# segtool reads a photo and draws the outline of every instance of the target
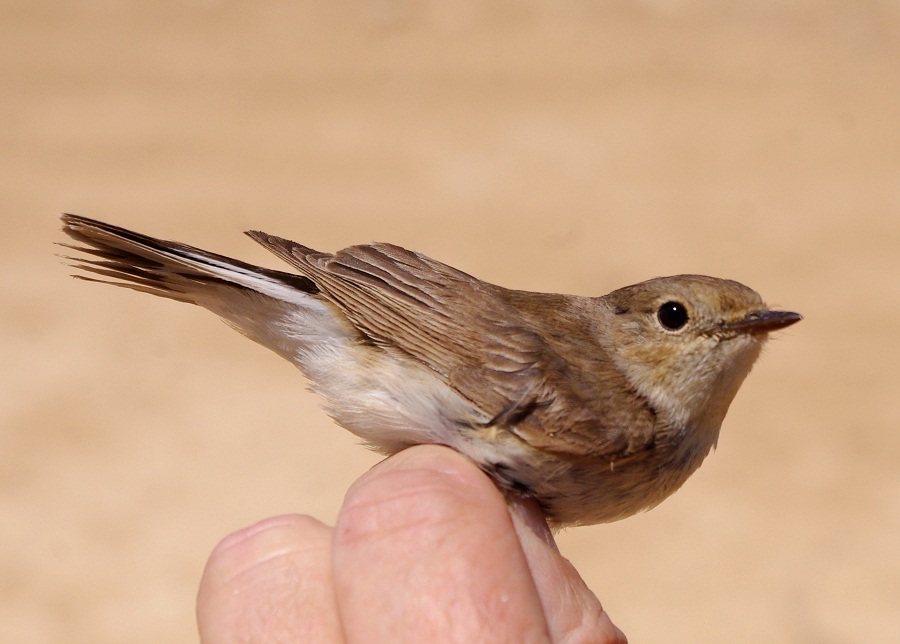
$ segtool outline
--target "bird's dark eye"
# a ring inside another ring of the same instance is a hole
[[[679,302],[669,301],[661,306],[657,313],[658,320],[663,327],[669,330],[677,330],[681,328],[688,322],[689,318],[688,312],[685,306]]]

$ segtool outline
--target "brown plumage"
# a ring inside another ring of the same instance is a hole
[[[174,242],[167,242],[87,218],[63,214],[64,231],[83,246],[70,246],[90,257],[74,260],[75,266],[105,279],[85,277],[204,306],[249,337],[294,362],[308,376],[335,420],[387,454],[426,441],[449,445],[473,458],[502,487],[535,496],[556,525],[616,520],[659,502],[683,483],[713,446],[729,403],[758,355],[767,332],[798,321],[797,314],[768,311],[755,291],[732,281],[689,275],[651,280],[596,298],[516,291],[489,284],[418,253],[388,244],[353,246],[333,254],[318,252],[289,240],[254,231],[247,234],[294,267],[299,275],[259,267]]]

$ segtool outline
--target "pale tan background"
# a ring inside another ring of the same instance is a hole
[[[272,514],[298,511],[332,521],[347,485],[377,459],[319,412],[297,372],[199,309],[71,280],[54,255],[59,210],[73,211],[273,266],[279,262],[240,234],[256,227],[326,250],[373,240],[400,242],[505,286],[596,295],[656,275],[693,271],[738,279],[761,291],[770,302],[803,312],[807,319],[772,342],[726,419],[719,448],[687,486],[658,509],[617,524],[572,530],[560,536],[561,546],[633,642],[900,642],[900,42],[900,5],[889,0],[813,2],[431,2],[373,0],[354,2],[5,2],[0,5],[0,212],[2,220],[0,447],[0,642],[188,642],[194,640],[193,598],[206,556],[224,534]]]

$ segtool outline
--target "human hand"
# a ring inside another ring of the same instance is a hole
[[[308,516],[292,515],[271,518],[226,537],[213,551],[200,584],[197,613],[201,641],[208,643],[247,642],[560,642],[625,643],[625,636],[614,625],[570,563],[560,555],[538,507],[531,501],[508,502],[494,484],[468,459],[444,447],[417,446],[390,457],[362,476],[349,490],[334,529]]]

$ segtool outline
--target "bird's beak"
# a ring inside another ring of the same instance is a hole
[[[787,327],[801,320],[803,316],[794,312],[761,310],[749,312],[743,319],[723,324],[720,328],[721,330],[752,334],[767,333]]]

